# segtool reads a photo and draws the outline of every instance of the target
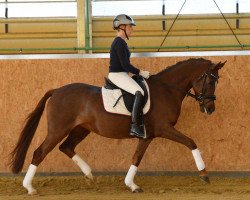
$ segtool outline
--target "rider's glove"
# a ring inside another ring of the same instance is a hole
[[[140,69],[139,76],[140,74],[143,78],[148,79],[150,76],[150,72],[141,70]]]

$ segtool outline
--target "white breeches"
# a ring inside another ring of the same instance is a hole
[[[144,91],[142,89],[128,74],[129,73],[123,72],[111,72],[110,74],[109,72],[108,78],[116,85],[120,88],[134,95],[135,95],[136,91],[140,91],[144,96]]]

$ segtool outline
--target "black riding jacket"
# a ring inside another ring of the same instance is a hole
[[[110,53],[110,61],[109,72],[129,72],[138,75],[140,71],[140,70],[135,67],[131,64],[130,63],[130,52],[126,42],[120,37],[116,37],[113,42],[111,46]]]

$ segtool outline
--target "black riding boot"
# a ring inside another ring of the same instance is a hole
[[[130,134],[131,136],[135,136],[140,138],[144,138],[146,137],[144,129],[143,116],[143,110],[142,112],[143,106],[143,96],[140,91],[137,91],[135,94],[135,98],[132,111],[132,118]]]

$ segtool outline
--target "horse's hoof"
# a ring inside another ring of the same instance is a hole
[[[208,184],[210,184],[210,180],[208,176],[200,176],[200,179],[204,182]]]
[[[28,195],[33,196],[38,195],[37,191],[35,189],[29,192],[28,191]]]
[[[136,193],[140,193],[144,192],[143,189],[139,188],[137,188],[133,191],[131,192]]]
[[[93,176],[91,172],[90,174],[86,175],[85,177],[90,180],[93,180]]]
[[[84,176],[85,182],[88,186],[91,186],[94,182],[94,180],[92,174],[88,174],[90,175],[86,175]]]

